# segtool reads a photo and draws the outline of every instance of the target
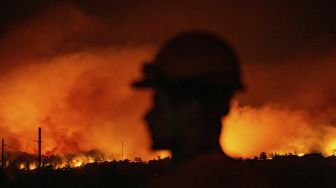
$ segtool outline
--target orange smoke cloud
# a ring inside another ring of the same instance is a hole
[[[252,157],[262,152],[291,153],[306,153],[317,152],[326,155],[335,154],[336,148],[336,119],[335,112],[336,100],[335,95],[336,91],[334,85],[335,80],[334,75],[336,58],[334,49],[325,52],[321,55],[317,53],[312,53],[312,48],[308,48],[288,59],[276,60],[281,62],[277,62],[249,64],[244,66],[246,79],[248,90],[247,94],[238,96],[238,102],[234,103],[231,114],[224,121],[224,131],[221,138],[221,142],[224,150],[233,156],[242,157]]]
[[[119,154],[121,142],[125,145],[125,156],[147,156],[146,146],[148,141],[144,126],[139,121],[142,114],[148,106],[144,100],[148,94],[144,93],[135,94],[129,86],[130,83],[138,73],[138,66],[150,51],[146,47],[139,50],[129,49],[120,50],[108,49],[103,54],[81,53],[76,53],[45,60],[41,62],[22,65],[1,78],[1,127],[11,134],[19,135],[23,138],[16,138],[21,150],[29,152],[35,152],[35,144],[29,141],[36,139],[36,128],[41,125],[43,132],[43,150],[46,154],[62,152],[68,153],[95,148],[103,150],[110,154]]]
[[[150,153],[148,135],[141,119],[142,115],[149,104],[149,93],[134,93],[129,84],[140,74],[139,70],[140,64],[152,54],[152,47],[146,46],[123,48],[105,46],[96,36],[101,34],[108,36],[102,29],[105,25],[75,8],[64,6],[45,12],[43,16],[16,26],[0,39],[0,60],[7,63],[0,65],[1,70],[0,85],[0,136],[5,138],[6,143],[24,152],[36,153],[37,127],[42,127],[42,150],[44,154],[67,153],[73,153],[93,149],[98,149],[104,152],[110,158],[121,159],[121,143],[123,142],[124,158],[140,156],[146,159],[156,157],[157,154],[166,155],[166,152]]]
[[[134,92],[129,85],[140,74],[139,68],[142,61],[149,58],[153,53],[153,49],[149,47],[117,50],[112,48],[103,50],[99,53],[83,51],[42,60],[38,63],[29,63],[19,66],[1,78],[1,104],[0,115],[2,132],[12,145],[15,145],[25,152],[36,153],[36,144],[32,142],[36,137],[36,128],[41,125],[43,132],[43,150],[45,154],[64,153],[73,153],[91,149],[99,149],[116,158],[120,158],[121,142],[125,143],[125,157],[142,156],[147,159],[156,156],[148,150],[150,142],[147,131],[141,119],[142,115],[150,105],[149,93]],[[336,129],[327,120],[324,116],[313,116],[305,110],[292,109],[283,105],[266,104],[259,107],[240,105],[235,102],[229,115],[223,122],[224,126],[222,136],[220,141],[225,152],[234,157],[252,157],[262,152],[291,153],[298,153],[321,152],[325,154],[332,154],[336,148]]]

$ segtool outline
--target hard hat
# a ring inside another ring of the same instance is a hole
[[[197,31],[193,31],[180,34],[169,40],[165,44],[158,52],[152,63],[143,65],[144,79],[133,83],[133,87],[163,87],[168,84],[171,85],[177,85],[183,83],[192,83],[197,86],[197,84],[219,87],[224,87],[232,90],[232,91],[244,89],[241,79],[238,61],[234,52],[228,43],[221,38],[211,33]]]

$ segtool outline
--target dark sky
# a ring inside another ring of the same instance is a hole
[[[102,40],[106,43],[106,38],[112,43],[158,43],[170,36],[175,32],[192,28],[200,28],[214,31],[221,34],[230,40],[247,58],[268,59],[286,57],[317,40],[326,40],[325,47],[334,46],[336,26],[335,22],[336,18],[336,4],[334,0],[288,0],[272,1],[262,0],[252,1],[242,0],[238,1],[234,0],[224,1],[217,0],[213,1],[188,1],[184,0],[176,1],[114,1],[100,0],[96,1],[90,0],[77,1],[73,0],[64,0],[60,1],[50,0],[41,1],[35,0],[6,0],[1,2],[0,16],[1,20],[1,31],[2,35],[11,28],[18,24],[38,16],[49,10],[61,5],[67,5],[77,7],[90,15],[110,25],[110,35],[95,40]]]

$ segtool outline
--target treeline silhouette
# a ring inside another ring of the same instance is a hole
[[[0,187],[48,187],[52,188],[78,187],[146,187],[146,182],[162,176],[169,172],[170,168],[171,159],[169,158],[151,160],[147,162],[142,161],[141,158],[137,158],[132,161],[128,160],[94,163],[87,164],[78,168],[72,168],[68,166],[62,168],[56,169],[51,166],[46,166],[40,169],[33,170],[13,168],[5,168],[0,171]],[[237,162],[250,172],[260,173],[268,183],[273,187],[335,187],[336,183],[336,156],[323,157],[321,154],[308,154],[301,157],[292,154],[284,155],[274,155],[270,160],[264,152],[259,156],[252,159],[236,159]]]

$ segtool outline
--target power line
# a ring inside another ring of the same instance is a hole
[[[38,168],[41,168],[42,160],[41,151],[42,153],[41,146],[41,142],[42,144],[41,137],[41,127],[39,127],[38,130]]]

